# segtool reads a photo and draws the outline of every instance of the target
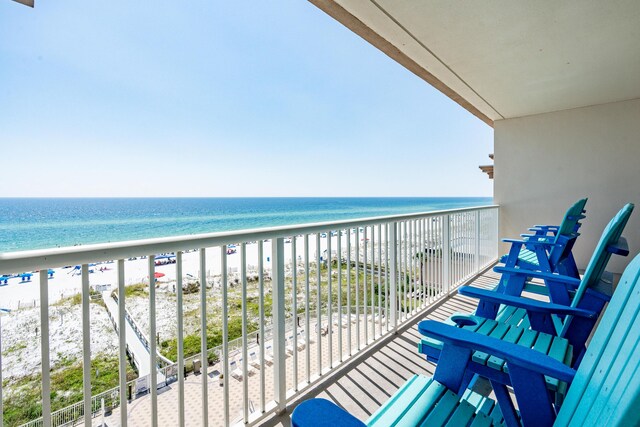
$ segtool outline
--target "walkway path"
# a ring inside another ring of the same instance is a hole
[[[141,378],[149,375],[151,371],[150,355],[149,351],[136,333],[128,319],[126,322],[126,342],[130,350],[133,354],[137,364],[139,377]],[[104,291],[102,294],[105,304],[116,324],[119,328],[118,306],[117,302],[111,297],[111,291]],[[158,382],[164,382],[164,377],[160,378],[162,374],[158,373]]]

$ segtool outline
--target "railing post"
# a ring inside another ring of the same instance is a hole
[[[120,419],[121,427],[127,427],[127,390],[126,369],[127,365],[126,354],[127,347],[126,340],[126,326],[125,295],[125,262],[123,258],[117,261],[118,293],[118,328],[119,350],[119,383],[120,407],[121,415]]]
[[[481,234],[480,232],[481,228],[480,225],[481,215],[481,211],[477,209],[475,217],[475,258],[474,256],[475,262],[475,274],[479,273],[481,267],[480,260],[480,238]]]
[[[178,427],[184,427],[185,423],[185,409],[184,370],[184,343],[183,306],[183,286],[182,255],[182,251],[176,251],[176,294],[177,300],[176,304],[177,312],[177,360],[178,402]],[[125,425],[121,427],[127,427]]]
[[[200,321],[201,319],[200,332],[201,345],[200,352],[201,370],[204,370],[201,377],[202,419],[201,424],[206,427],[208,424],[208,395],[207,368],[208,364],[207,353],[207,318],[206,299],[207,295],[206,290],[207,278],[206,267],[206,248],[200,248],[199,253],[200,291]],[[224,300],[226,296],[226,288],[223,280],[222,287],[222,312],[223,341],[226,333],[226,301]],[[229,373],[224,371],[228,364],[227,354],[223,352],[223,356],[221,362],[223,369],[223,377],[226,381]],[[225,384],[224,393],[229,388]],[[225,266],[221,266],[223,275],[224,271]],[[225,423],[227,419],[225,409]]]
[[[82,264],[81,269],[81,288],[82,310],[82,346],[83,350],[82,354],[83,364],[83,388],[84,426],[91,427],[92,419],[92,407],[91,402],[92,398],[91,391],[91,357],[90,346],[91,342],[90,335],[90,295],[89,268],[87,264]]]
[[[40,341],[41,345],[42,399],[42,426],[47,427],[51,427],[51,402],[50,363],[49,323],[48,276],[48,269],[40,269],[39,280],[40,278]]]
[[[494,249],[493,258],[497,259],[499,254],[499,244],[500,246],[499,233],[500,229],[499,228],[499,221],[500,211],[498,207],[491,209],[493,210],[495,214],[493,216],[494,226],[494,230],[493,237],[496,237],[493,239],[494,243]]]
[[[150,369],[151,417],[151,427],[158,427],[158,413],[157,390],[157,376],[156,333],[156,301],[155,278],[155,255],[148,255],[148,262],[149,288],[149,341],[148,345],[150,361]]]
[[[285,332],[285,285],[284,252],[284,238],[276,238],[272,240],[272,264],[273,308],[272,307],[273,316],[274,386],[274,394],[276,405],[276,413],[282,413],[286,408],[286,358],[285,341],[286,337]]]
[[[450,293],[451,289],[451,273],[450,275],[451,267],[451,252],[450,229],[450,214],[443,215],[443,227],[442,231],[443,235],[443,246],[442,250],[443,262],[443,283],[446,293]]]
[[[398,305],[397,296],[397,284],[398,286],[397,277],[397,222],[390,223],[389,232],[389,253],[388,257],[389,261],[389,269],[388,273],[390,274],[389,283],[390,290],[389,301],[390,319],[393,333],[396,334],[398,325],[397,318],[397,309]]]

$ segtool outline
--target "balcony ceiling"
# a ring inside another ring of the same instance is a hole
[[[554,1],[548,0],[522,2],[502,1],[328,0],[310,0],[316,5],[488,123],[497,120],[637,98],[640,98],[640,0],[611,1],[587,0]]]

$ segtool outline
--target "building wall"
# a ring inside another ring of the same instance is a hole
[[[494,123],[495,151],[495,177],[494,198],[500,206],[500,237],[517,237],[533,224],[558,224],[569,205],[578,199],[587,196],[587,217],[583,222],[582,233],[574,249],[579,268],[585,268],[603,229],[614,214],[627,202],[633,202],[636,207],[623,234],[628,240],[631,252],[628,258],[613,256],[608,268],[611,272],[620,273],[631,259],[640,249],[640,99],[632,100],[498,121]]]

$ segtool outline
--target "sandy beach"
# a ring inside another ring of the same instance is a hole
[[[5,378],[12,377],[17,378],[37,372],[40,368],[40,339],[38,332],[40,319],[39,300],[39,275],[34,271],[30,281],[24,281],[19,277],[10,278],[7,285],[0,286],[0,300],[3,307],[12,311],[2,316],[3,374]],[[72,266],[65,268],[53,268],[53,276],[49,281],[49,303],[51,360],[53,368],[62,360],[80,359],[82,355],[81,338],[82,334],[81,305],[71,303],[70,299],[81,291],[81,273]],[[91,315],[92,355],[103,353],[115,356],[117,352],[117,335],[108,317],[106,309],[96,304],[91,304]],[[90,266],[89,282],[91,287],[107,292],[117,288],[117,262],[102,262]],[[159,295],[157,299],[158,332],[164,337],[175,332],[175,304]],[[148,259],[137,258],[125,261],[125,281],[127,285],[149,282]],[[214,284],[214,288],[221,286],[221,247],[206,249],[207,282]],[[158,280],[159,292],[173,293],[176,281],[176,263],[155,266],[155,272],[165,274]],[[183,253],[183,274],[185,282],[199,278],[200,272],[199,250]],[[138,297],[127,300],[128,309],[144,329],[148,324],[148,300]],[[237,252],[227,254],[227,265],[230,282],[240,277],[240,246],[228,248]],[[258,242],[246,244],[247,275],[258,275]],[[271,242],[266,240],[263,244],[263,261],[266,275],[271,274]],[[292,268],[292,239],[286,239],[285,244],[285,262],[288,273]],[[304,237],[296,237],[296,257],[299,263],[303,262],[305,256]],[[312,234],[309,238],[309,262],[314,263],[317,256],[316,236]],[[321,256],[325,257],[329,238],[325,233],[319,239]],[[331,237],[331,253],[336,257],[338,236]],[[355,260],[356,233],[351,233],[352,259]],[[341,237],[342,255],[346,257],[347,236]],[[364,237],[360,233],[360,259],[364,257]],[[196,309],[192,301],[185,299],[185,310]],[[368,241],[367,250],[370,259],[371,245]],[[376,258],[378,243],[376,239],[375,246]],[[167,258],[161,258],[159,262],[166,262]]]
[[[13,310],[21,308],[38,306],[40,298],[39,281],[37,273],[32,271],[33,275],[28,282],[18,277],[9,278],[8,284],[0,284],[0,295],[1,307]],[[62,299],[81,292],[81,272],[73,266],[65,268],[53,268],[53,277],[49,279],[49,303],[53,304]],[[98,289],[117,289],[117,262],[103,262],[90,265],[89,285]],[[149,282],[148,260],[139,258],[125,261],[125,285]],[[206,248],[206,267],[208,280],[219,280],[221,273],[221,247]],[[200,278],[200,269],[199,250],[183,253],[183,279]],[[247,274],[258,274],[258,242],[246,244]],[[236,252],[227,255],[227,264],[228,274],[232,277],[240,274],[240,245],[228,249]],[[157,281],[161,283],[170,283],[176,281],[176,263],[155,266],[155,272],[165,274]],[[268,273],[271,269],[271,241],[264,241],[263,246],[263,266]],[[316,235],[309,235],[309,262],[314,262],[317,256]],[[304,238],[299,236],[296,239],[296,257],[300,263],[304,258]],[[289,269],[292,261],[292,239],[287,239],[285,245],[285,263]],[[328,237],[323,233],[320,238],[320,256],[326,256]],[[337,235],[332,235],[331,240],[331,249],[333,256],[337,255]],[[356,234],[351,232],[352,257],[355,261]],[[343,234],[341,241],[343,257],[346,257],[347,237]],[[363,258],[364,242],[362,233],[360,233],[360,258]],[[376,238],[374,251],[377,257],[378,242]],[[371,245],[369,240],[367,247],[370,257]],[[383,258],[386,253],[383,246]],[[163,258],[160,262],[167,261]]]

